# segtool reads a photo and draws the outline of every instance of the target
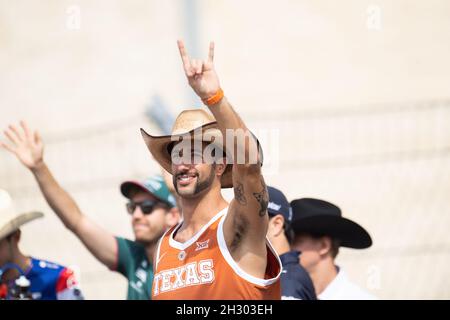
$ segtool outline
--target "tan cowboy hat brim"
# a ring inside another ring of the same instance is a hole
[[[44,217],[44,213],[32,211],[34,212],[29,212],[20,214],[18,215],[1,226],[0,227],[0,240],[6,237],[17,230],[23,225],[33,220]]]
[[[165,170],[172,174],[172,166],[171,155],[168,148],[170,144],[182,138],[182,137],[191,136],[195,133],[201,128],[203,132],[207,130],[215,129],[218,130],[217,126],[217,122],[210,122],[189,131],[183,133],[170,135],[158,136],[153,136],[149,134],[143,129],[141,128],[141,133],[147,147],[154,158]],[[221,178],[221,188],[230,188],[233,186],[232,179],[232,164],[228,164]],[[211,142],[211,141],[204,140],[204,141]]]

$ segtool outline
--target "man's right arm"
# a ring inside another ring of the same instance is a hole
[[[1,146],[15,155],[33,174],[47,202],[66,227],[73,232],[96,258],[110,269],[115,269],[117,262],[117,241],[113,235],[99,226],[89,218],[83,214],[74,200],[58,183],[53,176],[43,159],[43,153],[44,145],[38,133],[30,130],[24,122],[21,122],[21,128],[11,125],[5,132],[6,137],[10,140],[11,144],[0,143]]]

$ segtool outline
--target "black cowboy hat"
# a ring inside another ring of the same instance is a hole
[[[333,204],[323,200],[307,198],[292,200],[291,205],[293,212],[293,219],[291,224],[293,229],[296,234],[303,233],[318,235],[325,235],[340,241],[340,246],[360,249],[369,248],[372,244],[372,240],[368,232],[358,224],[348,219],[343,217],[340,208]]]

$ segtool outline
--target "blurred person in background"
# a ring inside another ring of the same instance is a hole
[[[269,223],[267,237],[280,257],[282,265],[281,284],[281,289],[282,299],[287,300],[316,300],[316,296],[314,286],[308,273],[301,265],[299,261],[301,254],[299,251],[291,250],[290,245],[294,237],[290,224],[292,220],[292,211],[289,203],[286,197],[279,189],[269,186],[268,187],[269,200],[268,207]]]
[[[377,298],[350,281],[343,269],[335,264],[335,260],[341,247],[360,249],[369,248],[372,244],[372,239],[366,230],[356,223],[343,217],[340,208],[329,202],[317,199],[305,198],[291,201],[291,206],[293,211],[292,228],[295,234],[292,248],[301,252],[300,263],[309,273],[313,281],[318,300],[371,300]]]
[[[141,182],[135,181],[127,181],[120,185],[121,193],[129,200],[126,206],[127,211],[131,217],[131,222],[135,238],[134,242],[114,235],[97,224],[87,216],[83,214],[74,200],[56,181],[43,159],[44,149],[44,144],[37,131],[33,131],[22,121],[19,126],[11,125],[4,131],[11,144],[0,142],[1,146],[16,156],[33,174],[47,202],[66,227],[76,235],[90,252],[103,264],[111,270],[121,273],[128,281],[128,288],[127,299],[134,300],[146,300],[151,298],[151,290],[153,278],[153,258],[157,242],[167,228],[177,224],[179,220],[179,214],[174,197],[170,193],[162,177],[158,176],[150,178]]]
[[[0,189],[0,299],[22,299],[45,300],[81,300],[83,297],[76,280],[73,271],[68,268],[55,263],[39,259],[25,255],[19,248],[19,244],[21,237],[21,232],[20,227],[36,219],[43,217],[42,212],[37,212],[17,213],[12,202],[12,199],[6,191]]]

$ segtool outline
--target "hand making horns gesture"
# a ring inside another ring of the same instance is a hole
[[[192,88],[201,99],[206,99],[214,95],[219,90],[220,86],[218,77],[214,68],[213,60],[214,56],[214,42],[210,42],[208,58],[206,60],[192,59],[188,56],[185,46],[182,40],[177,40],[178,46],[182,60],[185,73],[189,83]]]

